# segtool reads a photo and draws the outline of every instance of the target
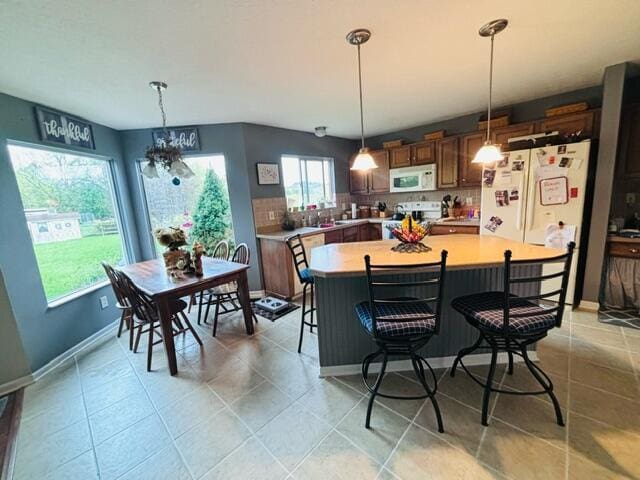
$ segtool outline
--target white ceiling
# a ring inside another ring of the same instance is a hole
[[[169,124],[176,125],[234,122],[249,122],[309,131],[316,125],[327,125],[329,134],[348,137],[359,136],[355,47],[346,44],[345,34],[356,26],[369,28],[374,36],[362,49],[366,135],[372,135],[484,109],[486,105],[489,41],[478,36],[477,29],[488,20],[505,16],[510,26],[496,38],[495,105],[504,105],[601,83],[604,67],[624,61],[640,61],[640,1],[636,0],[395,0],[109,0],[0,0],[0,91],[57,108],[118,129],[154,127],[161,123],[154,92],[147,87],[149,80],[164,80],[170,85],[165,98]]]

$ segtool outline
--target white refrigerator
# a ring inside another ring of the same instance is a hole
[[[566,303],[573,303],[580,244],[589,162],[590,140],[576,143],[507,152],[503,161],[484,167],[481,201],[481,214],[480,233],[538,245],[558,246],[572,240],[576,243],[566,299]],[[560,278],[546,281],[541,288],[544,293],[560,287]],[[543,273],[547,274],[562,269],[561,264],[549,264],[544,266]]]

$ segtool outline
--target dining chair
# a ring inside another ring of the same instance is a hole
[[[439,433],[444,431],[441,413],[435,396],[437,391],[437,379],[434,371],[428,362],[418,351],[426,345],[433,336],[439,334],[446,270],[447,250],[442,250],[439,261],[414,265],[373,265],[369,255],[364,256],[369,299],[355,305],[355,312],[362,326],[378,346],[376,351],[364,357],[362,364],[362,375],[364,383],[370,394],[366,413],[365,428],[370,428],[372,409],[376,396],[399,400],[415,400],[429,398],[434,408]],[[417,395],[398,395],[379,392],[385,374],[389,357],[408,358],[420,385],[425,390],[425,394]],[[381,356],[383,361],[373,386],[368,381],[369,368],[372,362]],[[429,370],[434,387],[429,386],[425,372],[425,367]],[[399,296],[395,296],[394,292],[398,292]]]
[[[208,316],[211,305],[215,305],[213,325],[212,336],[216,336],[218,320],[220,315],[237,311],[242,309],[238,292],[238,286],[235,281],[218,286],[211,289],[207,292],[209,296],[206,301],[207,305],[204,317],[205,324]],[[235,249],[231,259],[232,262],[239,263],[246,265],[250,264],[250,251],[246,243],[241,243]],[[259,321],[252,311],[252,317],[255,322]]]
[[[116,302],[115,306],[121,311],[121,317],[118,328],[117,337],[120,338],[124,325],[129,331],[129,350],[133,348],[134,331],[132,323],[132,317],[133,313],[132,308],[127,299],[125,292],[125,288],[115,270],[111,265],[103,261],[101,264],[106,273],[116,297]]]
[[[504,251],[504,266],[503,291],[484,292],[455,298],[452,302],[452,307],[463,315],[468,323],[480,332],[477,341],[469,347],[460,350],[449,373],[453,378],[458,364],[477,383],[484,388],[481,419],[481,424],[487,426],[488,408],[491,392],[515,395],[548,395],[554,407],[558,425],[563,427],[564,423],[559,403],[553,391],[553,383],[546,373],[528,357],[528,348],[545,337],[552,328],[561,326],[575,242],[570,242],[566,253],[551,258],[527,260],[513,260],[511,250]],[[533,391],[517,391],[495,388],[493,382],[496,369],[497,357],[499,352],[506,352],[508,356],[508,374],[513,374],[513,356],[518,355],[542,389]],[[491,360],[487,377],[484,382],[468,370],[461,359],[478,349],[489,349],[491,353]],[[561,278],[560,288],[545,293],[523,296],[519,296],[513,293],[514,285],[539,284],[538,293],[545,287],[543,281],[551,280]],[[552,274],[536,273],[531,277],[521,272],[529,269],[513,272],[511,267],[533,267],[537,273],[541,264],[563,262],[563,269]],[[549,299],[557,296],[557,302]]]
[[[136,286],[126,274],[120,271],[115,271],[116,276],[120,277],[120,281],[124,284],[127,299],[133,311],[132,320],[137,331],[132,351],[136,354],[142,334],[148,333],[147,367],[147,371],[151,371],[153,346],[163,341],[162,334],[159,330],[160,324],[156,305],[151,298]],[[173,335],[183,334],[189,331],[201,347],[203,343],[192,326],[184,312],[187,306],[186,302],[179,299],[171,302],[170,307],[173,325],[172,330]],[[154,335],[158,337],[158,340],[154,340]]]
[[[301,349],[303,340],[304,327],[308,326],[311,333],[317,325],[314,321],[314,314],[315,310],[314,303],[314,278],[309,268],[306,252],[301,236],[298,234],[290,237],[286,241],[287,245],[292,256],[296,273],[300,282],[303,286],[302,295],[302,303],[300,332],[298,346],[298,353],[301,353]],[[310,301],[307,305],[307,292],[310,291]]]
[[[229,243],[225,240],[220,240],[216,245],[211,256],[213,258],[224,260],[228,260],[229,254]],[[190,298],[189,304],[187,312],[190,313],[192,305],[198,303],[198,313],[197,322],[200,326],[201,322],[202,309],[204,296],[204,292],[200,292],[199,297],[199,301],[196,300],[196,294],[193,294]],[[206,318],[205,321],[206,324]]]

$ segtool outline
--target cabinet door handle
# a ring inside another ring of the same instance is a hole
[[[458,231],[455,229],[449,229],[449,233],[455,233]]]
[[[630,248],[629,251],[634,254],[637,254],[639,251],[639,249],[635,248]]]

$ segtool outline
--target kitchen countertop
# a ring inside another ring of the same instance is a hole
[[[304,227],[289,231],[282,230],[266,233],[257,233],[256,238],[260,239],[281,241],[285,241],[290,237],[298,234],[302,237],[306,237],[321,234],[325,232],[337,230],[368,223],[381,223],[385,220],[390,220],[391,217],[384,218],[376,217],[367,218],[346,220],[339,220],[340,224],[337,224],[331,227],[322,228],[316,227]]]
[[[448,250],[447,269],[473,269],[504,265],[504,251],[510,249],[513,253],[513,260],[548,258],[561,255],[565,250],[542,247],[495,237],[469,234],[430,236],[424,243],[431,247],[432,251],[425,253],[400,253],[391,251],[391,247],[398,242],[394,240],[389,240],[332,244],[314,248],[310,268],[314,275],[322,277],[343,277],[360,276],[365,275],[364,254],[370,255],[372,264],[406,265],[435,262],[439,261],[442,249]]]

